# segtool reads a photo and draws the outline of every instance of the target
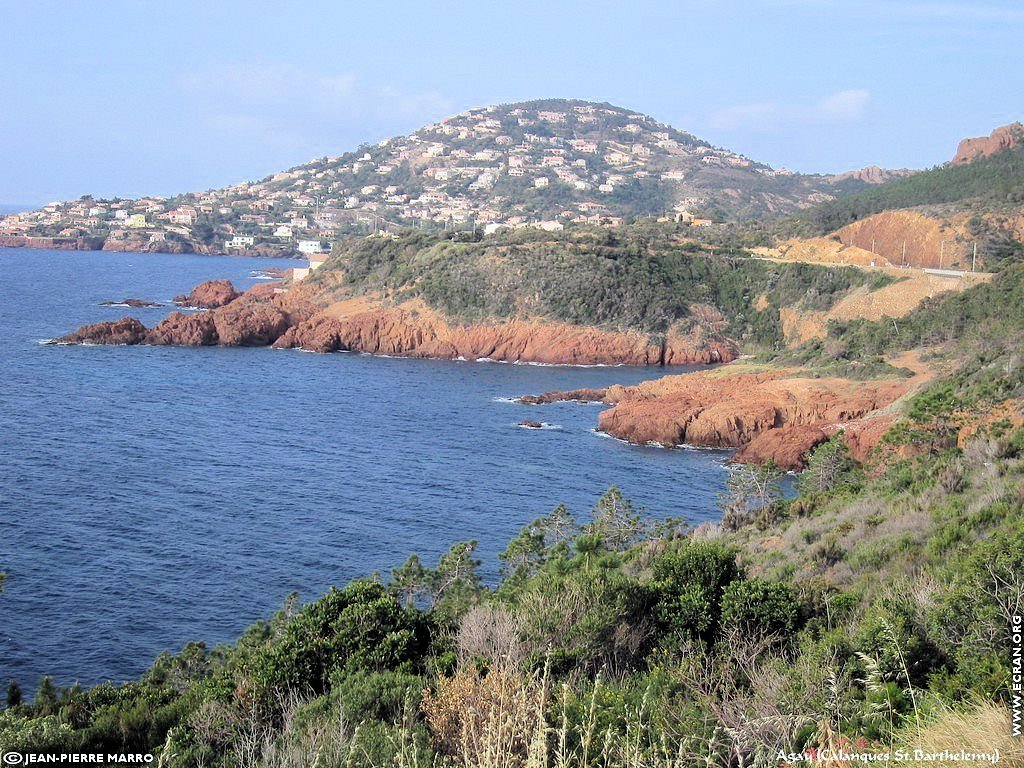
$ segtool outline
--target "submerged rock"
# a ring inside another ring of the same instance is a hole
[[[130,297],[117,301],[105,301],[100,303],[101,306],[126,306],[135,308],[156,307],[160,307],[165,306],[158,302],[154,302],[143,300],[136,298]]]
[[[519,403],[531,405],[549,404],[557,402],[602,402],[606,393],[605,389],[584,388],[573,390],[547,392],[537,395],[524,395],[517,399]]]

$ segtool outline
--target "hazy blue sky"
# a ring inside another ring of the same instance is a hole
[[[1024,5],[1018,1],[812,0],[573,2],[518,0],[383,2],[292,2],[0,0],[3,72],[0,78],[0,203],[35,203],[80,196],[163,194],[227,185],[413,129],[471,106],[546,97],[570,97],[610,102],[643,112],[758,160],[803,171],[839,171],[866,165],[925,167],[948,160],[960,139],[1024,117]]]

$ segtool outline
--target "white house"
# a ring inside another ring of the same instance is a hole
[[[300,253],[309,254],[322,254],[323,252],[321,241],[317,240],[302,240],[298,242],[297,248]],[[312,266],[312,260],[311,258],[311,268]]]
[[[253,247],[255,241],[255,237],[251,236],[234,235],[232,239],[225,242],[225,249]]]
[[[546,220],[538,222],[535,226],[540,229],[551,232],[564,230],[564,225],[556,220]]]
[[[285,225],[281,225],[276,228],[274,235],[275,237],[284,238],[290,238],[294,235],[291,227]]]

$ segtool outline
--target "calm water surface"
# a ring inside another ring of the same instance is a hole
[[[725,453],[632,447],[592,432],[600,406],[564,404],[531,408],[502,400],[528,392],[635,382],[662,374],[654,369],[549,367],[397,359],[253,349],[46,346],[39,343],[87,323],[133,314],[149,326],[171,310],[100,307],[98,302],[133,297],[162,301],[208,278],[227,277],[242,289],[257,283],[252,270],[295,264],[284,260],[0,249],[5,297],[0,309],[0,569],[9,574],[0,602],[0,677],[32,686],[45,673],[61,684],[127,679],[143,671],[161,650],[177,650],[188,640],[230,641],[256,619],[269,616],[293,589],[309,600],[350,579],[394,567],[413,551],[431,560],[457,540],[477,539],[488,578],[497,574],[497,553],[524,524],[563,502],[581,516],[612,483],[655,516],[680,515],[697,522],[714,515],[714,497],[723,485]],[[548,421],[559,428],[534,432],[514,426],[524,418]]]

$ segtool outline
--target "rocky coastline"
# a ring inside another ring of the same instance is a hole
[[[795,370],[759,368],[738,360],[737,346],[725,340],[670,334],[657,341],[639,332],[605,330],[559,323],[519,320],[473,324],[456,323],[415,303],[392,305],[357,300],[348,307],[322,308],[301,290],[285,290],[277,283],[262,283],[242,294],[227,280],[211,280],[174,299],[184,311],[175,311],[150,328],[132,316],[88,325],[51,342],[57,344],[151,345],[269,347],[322,352],[348,351],[411,357],[579,365],[705,365],[733,362],[715,369],[666,376],[631,386],[549,392],[522,396],[518,403],[538,406],[565,401],[602,403],[608,407],[598,415],[599,430],[633,444],[733,448],[735,461],[757,463],[771,460],[784,469],[802,470],[806,453],[842,429],[854,455],[863,458],[877,444],[891,420],[885,408],[917,388],[923,376],[858,382],[837,378],[815,378]],[[522,424],[543,423],[531,418]]]
[[[580,390],[523,396],[518,402],[541,405],[561,401],[597,401],[609,406],[598,415],[598,430],[629,443],[676,447],[685,446],[735,449],[733,461],[759,464],[770,460],[787,471],[804,469],[806,453],[841,430],[853,456],[863,460],[878,443],[894,418],[887,407],[916,390],[930,377],[925,371],[908,378],[859,381],[837,378],[814,378],[796,370],[778,369],[752,370],[741,362],[711,370],[673,375],[627,387],[615,386],[602,390]]]
[[[670,333],[660,340],[638,331],[611,331],[562,323],[514,319],[475,324],[455,322],[414,303],[393,305],[358,302],[350,312],[327,311],[298,290],[285,291],[276,283],[263,283],[241,294],[227,281],[207,281],[174,301],[183,308],[207,310],[203,312],[174,312],[150,329],[133,318],[91,324],[53,341],[58,344],[135,344],[201,346],[263,346],[321,352],[350,351],[411,357],[577,365],[630,365],[651,366],[725,363],[738,357],[738,348],[726,339]]]
[[[0,238],[0,247],[52,250],[96,251],[139,253],[158,253],[176,255],[187,254],[210,255],[226,255],[265,258],[287,258],[302,259],[303,255],[294,250],[263,244],[245,248],[236,248],[231,251],[191,240],[153,238],[148,235],[119,238],[97,235],[58,236],[3,234]]]

